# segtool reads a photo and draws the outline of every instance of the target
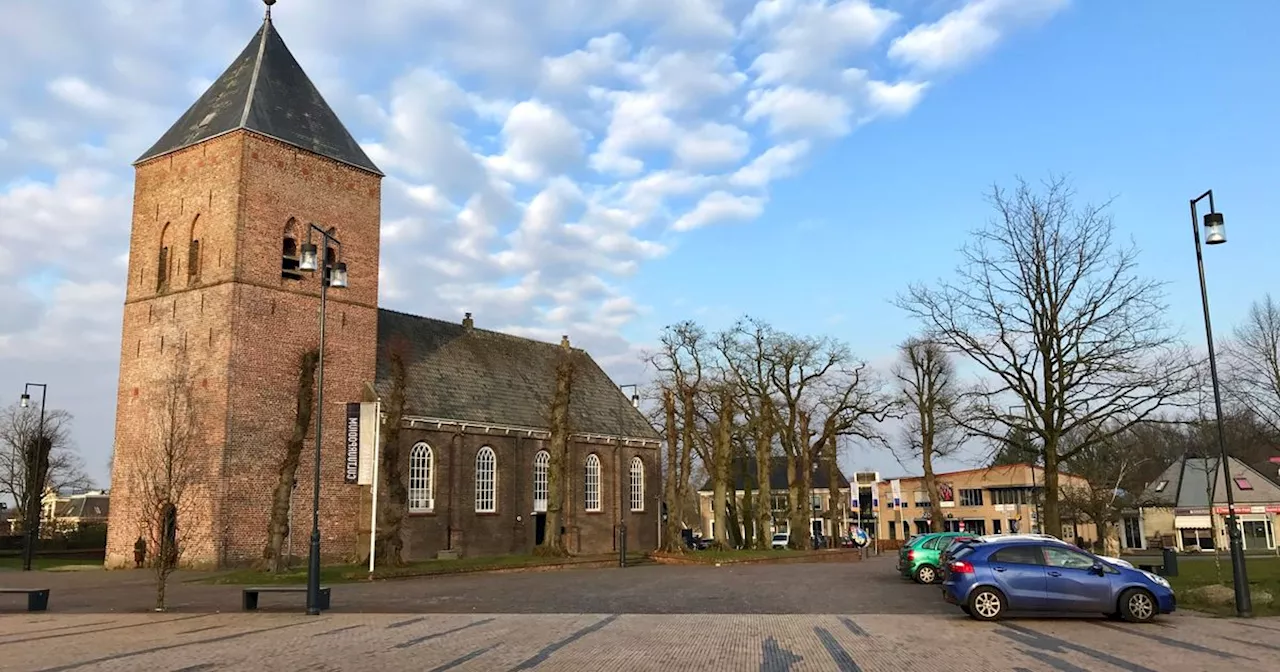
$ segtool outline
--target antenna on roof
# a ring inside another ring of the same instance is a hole
[[[262,0],[266,6],[265,20],[269,22],[271,19],[272,11],[272,7],[276,2],[278,0]]]

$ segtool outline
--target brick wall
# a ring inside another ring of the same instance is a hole
[[[238,564],[258,558],[265,544],[270,497],[293,420],[299,357],[318,343],[319,278],[313,273],[293,281],[280,277],[281,239],[291,217],[303,243],[308,222],[335,227],[350,274],[350,288],[329,290],[324,396],[325,431],[322,464],[321,511],[322,551],[330,559],[357,557],[359,489],[343,484],[342,403],[359,399],[364,385],[373,380],[376,351],[376,312],[380,217],[380,180],[376,176],[253,134],[238,131],[138,166],[123,337],[107,564],[130,563],[140,510],[128,479],[149,444],[146,419],[156,385],[174,361],[166,349],[184,340],[193,366],[200,371],[204,435],[208,446],[207,478],[197,508],[180,521],[188,539],[184,562],[194,565]],[[293,520],[307,529],[293,531],[295,539],[306,539],[311,495],[313,436],[310,431],[297,479]],[[168,244],[172,279],[166,289],[156,288],[160,246]],[[189,279],[187,271],[193,227],[200,240],[200,277]]]
[[[411,512],[404,523],[405,557],[410,560],[429,559],[449,547],[452,532],[452,548],[470,556],[531,552],[536,543],[533,492],[535,455],[548,446],[546,440],[530,437],[469,431],[457,434],[449,430],[404,429],[401,436],[405,485],[409,486],[408,467],[412,446],[423,441],[433,449],[432,475],[434,507],[430,512]],[[661,488],[657,449],[600,442],[574,441],[570,447],[570,462],[567,468],[569,492],[564,523],[571,552],[585,554],[616,552],[617,524],[626,522],[629,550],[651,550],[657,547],[657,525]],[[475,513],[475,459],[484,445],[493,448],[497,459],[497,504],[495,513]],[[594,451],[601,461],[601,511],[586,512],[584,492],[585,460]],[[630,463],[638,455],[645,466],[644,511],[630,511]]]

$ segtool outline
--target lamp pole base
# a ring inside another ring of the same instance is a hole
[[[1247,576],[1246,561],[1242,542],[1238,529],[1234,527],[1234,516],[1231,524],[1233,528],[1230,537],[1230,551],[1232,563],[1233,583],[1236,605],[1237,616],[1243,618],[1253,618],[1252,605],[1250,589]]]
[[[320,536],[318,528],[313,528],[310,541],[310,548],[308,570],[307,609],[307,615],[317,615],[321,613],[319,606],[320,602]]]

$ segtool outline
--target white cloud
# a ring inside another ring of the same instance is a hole
[[[977,0],[929,25],[912,28],[895,12],[862,0],[546,0],[532,13],[524,0],[383,0],[375,11],[347,0],[276,4],[276,27],[334,108],[384,172],[380,301],[391,308],[454,319],[471,310],[480,325],[550,338],[568,333],[617,375],[639,376],[635,349],[620,333],[647,311],[626,281],[694,229],[755,219],[764,212],[771,183],[800,173],[808,155],[877,118],[900,116],[922,103],[932,72],[978,58],[1013,29],[1040,21],[1065,4],[1063,0]],[[158,138],[245,46],[261,18],[240,3],[172,2],[26,3],[2,0],[5,18],[0,30],[0,269],[0,371],[27,371],[37,364],[51,383],[68,385],[91,378],[102,397],[75,411],[87,450],[108,450],[133,186],[130,163]]]
[[[687,231],[726,221],[742,221],[756,218],[763,212],[764,198],[741,195],[733,195],[723,191],[715,191],[703,198],[694,209],[676,221],[671,227],[676,231]]]
[[[888,52],[889,57],[924,72],[940,72],[964,66],[990,52],[1008,31],[1042,22],[1067,6],[1070,0],[968,0],[963,6],[948,13],[935,22],[918,26],[892,42]]]

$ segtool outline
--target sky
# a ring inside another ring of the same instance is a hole
[[[334,109],[384,173],[381,305],[449,320],[473,312],[477,325],[555,341],[563,333],[596,357],[620,385],[648,380],[640,358],[666,325],[692,318],[714,331],[749,313],[790,332],[837,337],[881,370],[916,326],[890,302],[908,283],[949,277],[968,234],[991,216],[984,194],[992,186],[1067,174],[1083,203],[1110,200],[1118,236],[1140,246],[1140,273],[1167,282],[1170,321],[1195,345],[1205,342],[1187,201],[1212,187],[1231,242],[1205,251],[1217,337],[1226,338],[1252,302],[1277,286],[1280,232],[1265,196],[1280,174],[1280,80],[1275,42],[1262,27],[1280,22],[1280,4],[1267,0],[1124,0],[545,0],[532,12],[528,0],[280,0],[273,9],[276,28]],[[0,394],[19,395],[25,381],[49,384],[49,406],[73,413],[75,444],[100,487],[108,483],[134,162],[242,51],[263,20],[261,0],[83,0],[73,3],[0,0],[0,279]],[[850,444],[843,465],[912,474],[885,450]]]

